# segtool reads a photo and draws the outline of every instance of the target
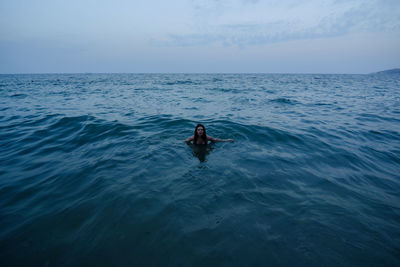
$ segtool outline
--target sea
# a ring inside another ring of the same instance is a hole
[[[277,74],[30,74],[0,75],[0,266],[400,266],[400,75]],[[203,124],[209,136],[235,141],[212,143],[206,146],[194,146],[183,142],[194,133],[197,123]]]

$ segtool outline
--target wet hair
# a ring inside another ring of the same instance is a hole
[[[197,144],[198,137],[199,138],[201,138],[204,142],[204,144],[207,144],[207,140],[206,129],[202,124],[197,124],[197,125],[194,131],[194,142],[192,143]],[[201,127],[204,129],[203,134],[204,135],[200,136],[197,134],[197,130],[200,126]]]

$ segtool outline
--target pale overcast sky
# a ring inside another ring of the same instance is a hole
[[[111,72],[137,73],[148,72],[211,73],[216,72],[255,73],[366,73],[400,67],[400,0],[203,0],[155,0],[139,1],[117,0],[0,0],[0,73],[50,73]]]

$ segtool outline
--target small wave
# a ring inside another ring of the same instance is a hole
[[[144,129],[148,131],[150,130],[159,131],[157,132],[163,131],[167,131],[172,130],[177,128],[181,130],[185,130],[187,128],[185,128],[190,122],[190,120],[183,119],[178,117],[176,117],[169,115],[151,115],[153,116],[142,117],[137,120],[131,127],[135,129]]]
[[[278,98],[270,100],[270,102],[275,103],[283,104],[294,105],[299,103],[298,101],[287,98]]]
[[[166,82],[165,85],[188,85],[197,84],[199,83],[194,82],[191,80],[178,80],[176,81]]]
[[[311,104],[311,106],[330,106],[333,104],[321,102],[319,102]]]
[[[15,98],[20,98],[20,99],[28,97],[28,95],[19,93],[15,93],[17,94],[10,95],[10,97]]]
[[[241,92],[244,92],[238,89],[230,88],[213,88],[211,89],[210,90],[210,91],[217,92],[230,93],[237,94]]]
[[[381,142],[381,144],[387,143],[388,144],[392,144],[397,141],[400,140],[400,133],[395,131],[385,130],[369,130],[361,132],[361,136],[370,141],[377,141]]]
[[[369,121],[373,122],[386,121],[390,122],[399,123],[400,121],[398,118],[383,116],[374,114],[364,113],[359,115],[356,119],[362,121]]]

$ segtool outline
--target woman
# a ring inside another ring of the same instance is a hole
[[[219,139],[211,137],[206,134],[206,130],[204,126],[202,124],[198,124],[195,129],[194,131],[194,135],[185,140],[185,142],[189,143],[189,142],[193,141],[193,144],[200,145],[205,145],[209,142],[207,141],[216,142],[232,142],[235,140],[231,139]]]

